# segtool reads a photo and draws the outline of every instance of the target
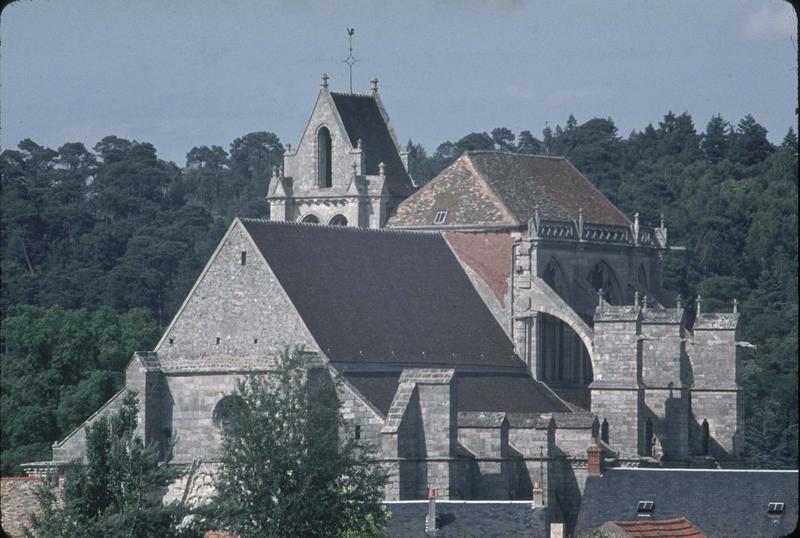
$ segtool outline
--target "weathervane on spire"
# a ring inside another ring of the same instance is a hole
[[[354,32],[354,28],[348,28],[347,31],[349,38],[349,56],[343,61],[348,65],[349,71],[350,92],[352,95],[353,91],[352,73],[353,65],[358,61],[353,55],[352,39]]]

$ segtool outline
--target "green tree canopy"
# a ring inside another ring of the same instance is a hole
[[[353,435],[341,418],[334,383],[327,369],[309,363],[302,352],[296,350],[283,356],[273,378],[250,378],[239,383],[220,420],[223,431],[222,466],[216,478],[217,494],[205,514],[219,526],[244,538],[259,536],[367,536],[378,533],[383,526],[387,515],[380,505],[386,476],[378,465],[369,461],[371,448]]]
[[[181,474],[178,467],[160,463],[161,446],[145,446],[136,434],[137,399],[134,394],[127,392],[120,409],[109,418],[101,417],[86,429],[86,463],[72,462],[66,473],[63,491],[59,493],[57,488],[44,486],[37,494],[42,512],[42,516],[32,516],[30,528],[25,531],[28,536],[46,538],[109,538],[188,537],[201,536],[196,530],[180,527],[184,512],[175,504],[164,506],[161,501],[161,492]]]

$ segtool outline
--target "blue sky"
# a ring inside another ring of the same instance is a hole
[[[796,21],[793,9],[782,0],[648,1],[587,1],[457,0],[386,2],[362,1],[202,1],[22,0],[5,7],[0,20],[0,144],[5,149],[28,137],[53,148],[75,140],[91,146],[108,134],[154,143],[161,157],[185,164],[185,155],[193,146],[217,144],[226,148],[234,138],[255,130],[272,130],[285,142],[296,144],[317,93],[320,73],[329,73],[333,90],[347,91],[347,27],[355,27],[354,91],[366,93],[372,76],[379,78],[381,95],[401,139],[421,142],[431,153],[440,142],[503,125],[517,132],[527,128],[539,137],[545,124],[563,124],[572,112],[581,123],[593,117],[613,117],[622,135],[659,121],[668,110],[691,112],[699,131],[716,112],[733,124],[749,112],[769,130],[769,139],[778,143],[791,125],[796,127],[797,80]]]

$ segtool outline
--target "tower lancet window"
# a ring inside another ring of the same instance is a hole
[[[321,188],[330,188],[332,185],[332,142],[330,132],[327,127],[322,126],[317,133],[317,174],[318,186]]]

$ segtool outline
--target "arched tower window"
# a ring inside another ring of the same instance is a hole
[[[606,419],[604,419],[601,426],[601,439],[605,444],[609,444],[609,425]]]
[[[348,222],[347,218],[343,215],[342,214],[338,214],[333,217],[329,220],[329,225],[334,226],[347,226]]]
[[[708,422],[704,418],[702,425],[701,451],[701,455],[709,455],[709,441],[710,435]]]
[[[330,188],[332,185],[332,144],[330,132],[327,127],[321,127],[317,134],[317,179],[319,188]]]
[[[319,224],[320,222],[319,218],[315,215],[311,213],[307,214],[301,218],[300,222],[304,223]]]

